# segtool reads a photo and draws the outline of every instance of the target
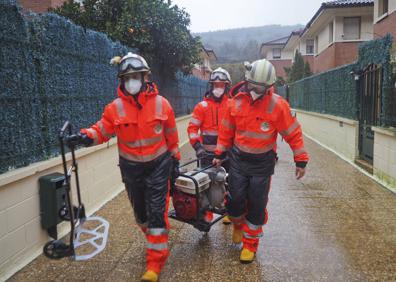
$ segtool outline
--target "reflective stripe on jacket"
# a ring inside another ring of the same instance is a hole
[[[180,159],[180,154],[178,146],[178,135],[174,113],[172,107],[166,99],[158,94],[157,86],[153,83],[148,83],[147,90],[139,94],[138,101],[141,106],[141,109],[132,96],[128,96],[124,94],[120,87],[118,87],[118,98],[106,106],[103,114],[101,120],[89,128],[80,130],[94,140],[94,144],[100,144],[109,140],[111,136],[116,135],[118,140],[119,155],[128,160],[140,162],[148,162],[158,157],[169,150],[175,158]]]
[[[220,126],[226,110],[228,101],[227,94],[224,94],[221,101],[217,102],[211,97],[205,97],[203,101],[197,104],[193,112],[192,117],[189,124],[187,129],[190,142],[193,147],[196,142],[200,142],[206,150],[214,152],[217,143],[218,133],[219,126]]]
[[[246,153],[255,154],[262,154],[270,151],[276,149],[276,142],[278,133],[282,135],[284,139],[290,146],[294,154],[294,158],[295,162],[307,162],[309,158],[304,146],[304,144],[301,127],[297,120],[291,113],[290,107],[286,100],[274,93],[273,87],[270,88],[265,95],[254,101],[242,83],[236,86],[239,87],[239,91],[229,102],[224,118],[220,127],[218,142],[216,150],[216,155],[221,155],[233,146]]]

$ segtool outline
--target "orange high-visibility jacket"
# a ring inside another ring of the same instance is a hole
[[[227,106],[228,98],[226,94],[224,94],[220,102],[216,102],[213,97],[205,97],[203,101],[197,104],[193,112],[192,117],[188,126],[187,130],[190,142],[193,147],[196,142],[200,142],[204,147],[207,151],[214,152],[216,148],[219,127],[226,111]]]
[[[150,162],[169,150],[174,158],[180,159],[180,154],[178,146],[178,134],[173,109],[167,100],[158,94],[157,86],[153,83],[148,83],[147,90],[139,94],[138,99],[141,109],[132,96],[125,96],[119,86],[117,91],[119,97],[105,107],[101,120],[89,128],[80,130],[94,140],[94,144],[100,144],[109,140],[111,136],[116,135],[118,139],[118,147],[120,156],[128,160],[138,162]]]
[[[240,90],[229,102],[220,130],[216,151],[216,155],[221,156],[233,146],[237,147],[240,151],[253,154],[262,154],[268,152],[276,147],[276,142],[278,133],[282,135],[293,151],[295,162],[308,162],[309,158],[307,151],[305,150],[301,127],[297,120],[291,113],[290,107],[286,100],[274,93],[273,87],[270,88],[265,95],[254,101],[241,82],[239,85]]]

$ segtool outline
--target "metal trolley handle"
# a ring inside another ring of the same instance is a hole
[[[86,260],[96,255],[105,249],[107,241],[109,228],[109,223],[104,219],[100,217],[86,217],[85,210],[81,197],[80,186],[78,172],[78,164],[76,160],[75,151],[76,142],[77,135],[72,135],[72,124],[67,120],[62,127],[58,136],[60,144],[63,167],[64,175],[64,185],[66,190],[67,210],[62,212],[64,212],[63,219],[70,221],[71,227],[69,245],[60,240],[54,240],[49,242],[45,245],[43,250],[45,255],[52,259],[59,259],[65,257],[72,257],[76,260]],[[71,194],[71,178],[74,172],[78,203],[78,206],[73,206]],[[86,245],[90,245],[94,250],[88,253],[77,255],[75,250]],[[72,159],[71,167],[67,168],[66,153],[66,145],[70,148]],[[96,222],[95,228],[84,228],[84,223],[89,222]],[[87,239],[87,235],[91,236]]]

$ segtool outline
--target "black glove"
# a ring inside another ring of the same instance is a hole
[[[171,194],[172,196],[175,185],[176,180],[179,176],[180,175],[179,166],[179,161],[177,159],[173,158],[172,159],[172,167],[170,175],[170,180]]]
[[[172,165],[171,178],[170,176],[171,180],[171,181],[175,182],[176,180],[180,175],[179,165],[180,165],[178,160],[174,158],[172,158],[172,163],[173,161]]]
[[[200,142],[196,142],[193,147],[194,147],[194,150],[195,148],[197,158],[203,158],[207,156],[208,154],[201,143]]]
[[[92,139],[85,134],[81,133],[77,133],[77,134],[70,135],[66,137],[66,143],[69,147],[79,145],[83,145],[87,147],[93,144],[93,139]]]

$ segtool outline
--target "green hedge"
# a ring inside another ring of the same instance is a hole
[[[316,75],[304,79],[293,83],[289,85],[289,101],[292,107],[309,111],[340,116],[353,119],[356,119],[356,83],[350,73],[354,68],[353,64],[338,68]]]
[[[0,72],[0,100],[1,104],[0,119],[0,173],[57,155],[58,149],[57,133],[63,122],[69,119],[78,128],[89,126],[100,118],[105,105],[115,98],[117,84],[116,69],[110,66],[109,62],[112,57],[132,50],[110,40],[105,34],[85,29],[60,16],[49,13],[39,15],[32,13],[24,14],[14,0],[0,0]],[[174,103],[178,101],[175,111],[178,115],[188,113],[203,95],[205,82],[178,74],[176,80],[161,83],[160,92]],[[185,87],[191,85],[190,89]]]
[[[369,64],[376,64],[381,66],[383,70],[382,92],[380,126],[396,126],[396,102],[395,79],[392,75],[390,60],[390,54],[392,46],[392,38],[389,34],[383,38],[366,42],[359,46],[359,54],[357,62],[337,68],[300,80],[289,85],[290,104],[293,107],[309,111],[334,115],[353,119],[357,119],[357,91],[356,82],[350,72],[361,73]]]

